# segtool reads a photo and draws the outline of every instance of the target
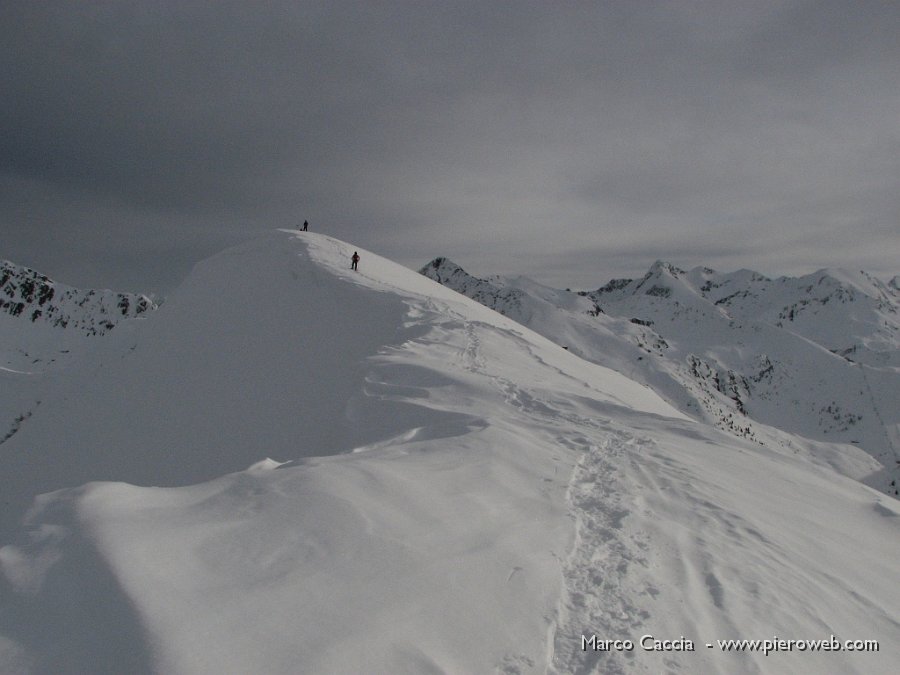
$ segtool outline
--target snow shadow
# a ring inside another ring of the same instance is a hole
[[[92,541],[78,524],[70,497],[76,497],[81,491],[67,491],[64,498],[54,498],[40,514],[41,524],[32,526],[27,543],[0,548],[0,635],[14,642],[20,652],[11,663],[5,663],[0,652],[0,671],[39,674],[99,675],[127,673],[141,675],[155,672],[152,656],[141,623],[131,602]]]

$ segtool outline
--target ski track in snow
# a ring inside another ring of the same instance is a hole
[[[580,455],[566,486],[566,497],[570,505],[575,531],[572,549],[560,562],[563,590],[550,638],[547,671],[557,673],[586,673],[598,668],[610,674],[631,672],[633,657],[600,661],[601,653],[582,651],[581,634],[629,635],[650,617],[648,612],[634,605],[630,598],[636,596],[629,573],[634,566],[647,566],[644,554],[650,544],[645,536],[622,534],[623,520],[629,513],[628,499],[617,477],[618,468],[629,446],[653,444],[647,439],[639,440],[627,432],[614,430],[611,425],[566,411],[502,377],[492,377],[508,404],[530,425],[537,419],[558,432],[554,442]],[[471,371],[485,374],[484,360],[480,355],[478,338],[472,324],[466,324],[469,341],[465,354],[465,362]],[[652,596],[657,592],[650,581],[644,581],[639,593]],[[504,674],[521,672],[513,661],[498,670]],[[589,436],[569,429],[588,431]]]
[[[535,426],[535,420],[540,420],[540,427],[555,429],[555,443],[580,457],[568,478],[561,476],[558,486],[565,490],[575,531],[573,547],[566,557],[559,557],[562,590],[556,616],[547,616],[549,626],[547,662],[539,669],[555,673],[588,672],[601,665],[604,673],[625,673],[631,659],[599,661],[600,653],[582,651],[580,641],[581,635],[593,631],[611,635],[629,635],[650,616],[630,600],[634,595],[629,572],[632,567],[648,565],[643,555],[649,545],[646,535],[621,536],[622,522],[629,512],[624,489],[616,479],[617,466],[628,446],[653,444],[648,439],[639,440],[627,432],[614,430],[612,426],[572,412],[502,376],[490,374],[482,350],[476,321],[440,322],[451,311],[428,300],[421,306],[412,306],[408,316],[445,330],[464,328],[466,343],[459,356],[459,361],[465,371],[489,378],[525,426]],[[496,668],[496,672],[508,675],[533,671],[537,664],[524,654],[508,654]],[[640,593],[652,596],[657,592],[651,582],[644,580]],[[710,572],[708,580],[721,594],[721,587]],[[521,345],[545,366],[526,342]],[[523,568],[515,566],[510,572],[507,582]],[[583,434],[570,429],[588,430],[590,438]]]
[[[563,563],[564,592],[559,607],[560,620],[553,647],[552,673],[589,672],[600,665],[601,652],[581,650],[581,635],[628,636],[647,614],[632,604],[623,588],[631,565],[642,565],[641,541],[621,537],[622,520],[628,513],[623,507],[623,496],[616,486],[615,463],[620,456],[623,437],[612,436],[601,446],[590,444],[582,437],[576,436],[568,441],[583,454],[574,473],[568,493],[576,528],[575,540],[571,553]],[[623,673],[624,662],[605,658],[602,664],[605,673]]]

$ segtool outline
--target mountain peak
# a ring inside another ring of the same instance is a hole
[[[667,274],[677,278],[683,276],[686,272],[673,264],[662,260],[657,260],[651,266],[648,271],[648,275],[655,276],[659,276],[663,274]]]
[[[73,329],[88,335],[101,335],[112,329],[120,321],[138,316],[156,308],[156,304],[147,295],[115,292],[108,290],[83,290],[56,282],[30,268],[4,260],[0,262],[0,311],[12,316],[56,327]]]
[[[440,256],[435,258],[420,269],[419,273],[434,279],[433,275],[444,276],[448,276],[462,273],[468,275],[463,268],[448,258]]]

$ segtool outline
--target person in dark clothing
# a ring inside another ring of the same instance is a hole
[[[359,252],[354,252],[354,253],[351,259],[351,268],[352,270],[356,270],[358,271],[357,267],[360,257],[358,253]]]
[[[304,221],[302,228],[302,231],[308,231],[308,221]]]

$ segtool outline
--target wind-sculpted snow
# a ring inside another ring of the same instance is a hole
[[[742,441],[685,417],[647,387],[580,357],[511,320],[388,260],[322,235],[279,231],[199,264],[183,287],[129,335],[135,347],[102,362],[86,377],[56,391],[0,450],[0,494],[11,501],[0,535],[0,672],[319,673],[623,673],[891,672],[900,640],[897,502],[810,460]],[[831,632],[845,639],[878,639],[882,651],[869,653],[724,653],[705,644],[728,638],[827,638]],[[611,640],[693,641],[697,652],[596,652],[581,645],[591,635]],[[561,299],[577,311],[593,301],[531,289],[551,305]],[[353,250],[360,251],[359,272],[348,269]],[[621,320],[638,337],[648,328]]]
[[[422,273],[488,306],[504,307],[503,298],[485,291],[485,285],[495,288],[510,286],[519,291],[517,317],[534,330],[590,360],[613,368],[653,387],[681,411],[743,438],[796,452],[810,452],[830,465],[843,464],[851,475],[893,495],[900,493],[900,447],[896,441],[900,424],[900,303],[892,287],[863,272],[824,270],[804,277],[771,279],[747,269],[725,275],[701,266],[688,272],[658,260],[641,279],[615,279],[594,292],[566,293],[520,279],[480,281],[442,257],[422,269]],[[577,295],[597,309],[593,313],[572,304],[571,298]],[[855,457],[861,448],[879,463],[859,462]],[[841,453],[850,459],[835,460]]]

